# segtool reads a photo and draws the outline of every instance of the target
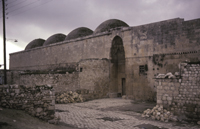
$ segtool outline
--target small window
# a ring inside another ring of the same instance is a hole
[[[139,68],[139,73],[141,74],[145,73],[145,66],[144,65],[140,65]]]
[[[139,68],[139,74],[142,75],[147,75],[148,68],[147,64],[145,65],[140,65]]]
[[[82,72],[83,68],[80,68],[80,72]]]

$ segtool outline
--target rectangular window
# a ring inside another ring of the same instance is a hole
[[[142,75],[147,75],[146,71],[147,72],[148,71],[148,67],[147,64],[145,65],[140,65],[139,68],[139,74]]]
[[[140,74],[145,73],[145,66],[144,65],[140,65],[139,68],[139,72]]]
[[[82,72],[83,68],[80,68],[80,72]]]

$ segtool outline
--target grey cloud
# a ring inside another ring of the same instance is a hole
[[[50,36],[56,33],[63,33],[67,35],[69,32],[79,27],[87,27],[93,30],[95,30],[97,26],[106,20],[114,18],[119,19],[124,21],[131,26],[140,25],[178,17],[185,18],[185,20],[200,18],[200,7],[199,9],[200,1],[198,0],[54,0],[46,4],[44,4],[45,2],[48,2],[48,0],[43,0],[35,3],[34,6],[38,5],[34,8],[26,11],[18,15],[14,16],[13,15],[21,11],[17,11],[9,14],[9,18],[7,21],[7,35],[11,38],[16,38],[20,41],[18,45],[24,48],[26,44],[34,39],[39,38],[47,39]],[[0,32],[0,33],[2,37],[2,32]],[[39,6],[40,4],[45,5]],[[30,2],[29,0],[25,2]]]

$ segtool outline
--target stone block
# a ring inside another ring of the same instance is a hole
[[[172,103],[172,101],[168,101],[168,105],[171,105]]]
[[[12,96],[13,96],[16,94],[14,93],[9,94]]]
[[[55,110],[55,106],[50,106],[49,105],[48,110]]]
[[[45,97],[41,100],[45,101],[49,101],[53,99],[50,97]]]
[[[117,97],[117,93],[109,93],[109,97],[112,98],[116,98]]]
[[[169,90],[169,87],[167,86],[163,88],[166,90]]]
[[[38,113],[42,112],[44,110],[41,108],[37,108],[36,111]]]
[[[164,96],[162,98],[163,101],[168,100],[166,98],[168,97]]]
[[[172,101],[172,97],[168,96],[167,99],[168,101]]]

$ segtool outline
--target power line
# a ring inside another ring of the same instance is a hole
[[[34,6],[31,8],[29,8],[19,13],[17,13],[13,15],[12,14],[9,16],[15,16],[28,11],[29,10],[33,9],[46,4],[53,1],[54,0],[50,0],[48,1],[36,6]],[[39,1],[35,1],[29,4],[27,4],[27,5],[17,9],[15,10],[18,10],[24,7],[29,6],[32,4],[33,4]],[[10,13],[9,11],[8,14]],[[0,19],[2,18],[1,16]],[[13,12],[13,11],[12,10],[12,12]],[[8,17],[7,18],[8,20]]]
[[[20,4],[26,1],[28,0],[26,0],[24,1],[22,1],[9,7],[7,8],[10,8]]]
[[[5,2],[6,5],[9,4],[16,2],[18,0],[14,0],[14,1],[7,3]]]
[[[12,15],[10,16],[15,16],[25,12],[27,12],[27,10],[30,10],[38,7],[53,1],[54,0],[50,0],[48,1],[43,3],[39,5],[35,6],[31,8],[29,8],[19,13]]]
[[[23,6],[19,8],[13,10],[7,13],[12,13],[13,12],[21,9],[27,6],[31,6],[30,5],[35,3],[39,1],[38,0],[36,1],[35,1],[26,5]]]
[[[6,12],[5,12],[7,16],[9,14],[8,10],[7,12],[6,9],[7,10],[12,7],[22,3],[26,1],[27,0],[23,1],[19,2],[20,3],[15,4],[10,7],[8,7],[9,4],[14,3],[15,3],[16,0],[9,3],[5,3],[5,9]],[[0,16],[0,20],[2,17],[3,16]],[[7,1],[8,0],[6,0],[6,1]],[[1,9],[2,9],[2,8],[1,7]]]

